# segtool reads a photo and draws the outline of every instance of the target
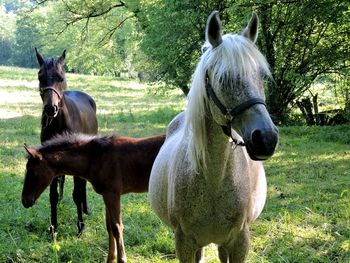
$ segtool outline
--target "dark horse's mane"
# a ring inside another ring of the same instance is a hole
[[[105,142],[111,140],[112,138],[116,138],[120,136],[116,135],[106,136],[99,136],[89,135],[80,133],[76,133],[64,132],[66,133],[56,135],[53,138],[42,143],[42,145],[37,148],[38,151],[43,152],[49,152],[59,150],[66,150],[74,148],[85,145],[93,141],[96,144],[101,146],[105,144]]]

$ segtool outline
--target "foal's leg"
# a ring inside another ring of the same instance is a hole
[[[117,253],[117,263],[126,263],[126,257],[123,239],[123,227],[120,207],[120,195],[115,193],[110,193],[112,194],[107,194],[103,196],[106,208],[106,214],[108,214],[109,222],[107,222],[107,216],[106,219],[107,228],[109,235],[109,244],[108,263],[113,261]],[[108,227],[109,224],[109,229]]]
[[[59,186],[58,185],[59,189],[59,193],[58,200],[59,203],[63,200],[64,190],[65,176],[63,175],[58,177],[56,178],[58,178]]]
[[[112,232],[112,229],[110,217],[107,207],[107,206],[105,207],[106,211],[106,226],[108,234],[109,240],[109,249],[108,254],[107,263],[112,263],[117,256],[116,241]]]
[[[73,199],[77,207],[78,220],[77,222],[78,232],[78,236],[82,236],[81,235],[83,232],[85,225],[83,221],[83,200],[84,194],[83,192],[87,190],[84,187],[84,183],[86,187],[86,182],[85,180],[78,177],[74,177],[74,182]],[[85,196],[86,198],[86,194],[85,192]]]
[[[185,235],[182,230],[180,226],[178,226],[175,231],[175,233],[176,253],[180,263],[195,263],[199,256],[196,253],[198,249],[198,247],[196,244],[195,240],[186,236]]]
[[[50,222],[51,224],[49,229],[52,236],[54,239],[54,236],[57,230],[57,208],[59,197],[57,190],[58,182],[58,178],[54,178],[51,184],[50,185],[50,193],[49,193],[51,209],[51,215]]]

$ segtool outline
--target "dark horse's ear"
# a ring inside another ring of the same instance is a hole
[[[252,14],[252,16],[246,28],[243,30],[242,35],[249,39],[254,43],[256,42],[258,35],[258,28],[259,20],[257,15],[254,11]]]
[[[213,11],[209,16],[207,21],[206,30],[206,39],[212,46],[214,48],[218,46],[222,43],[222,31],[221,22],[219,18],[219,12],[217,11]]]
[[[64,65],[65,58],[66,54],[66,50],[64,50],[62,54],[58,59],[57,61],[59,64]]]
[[[44,59],[42,55],[40,53],[36,47],[35,49],[37,60],[40,66],[44,63]]]
[[[43,158],[40,152],[38,152],[35,148],[31,147],[26,144],[24,144],[24,147],[29,157],[31,157],[37,159],[42,160]]]

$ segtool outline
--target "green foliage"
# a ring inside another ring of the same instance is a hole
[[[132,19],[133,15],[124,8],[117,8],[113,11],[86,21],[74,13],[75,8],[84,15],[93,9],[104,11],[113,2],[109,1],[92,2],[88,4],[77,1],[53,2],[48,1],[44,4],[36,6],[32,4],[22,6],[19,12],[15,14],[0,13],[0,29],[2,26],[7,29],[0,33],[0,44],[5,48],[0,57],[0,63],[5,64],[11,63],[18,66],[37,67],[37,63],[34,54],[34,47],[38,47],[45,56],[58,56],[67,48],[67,54],[70,58],[67,67],[70,71],[100,75],[119,75],[124,72],[131,76],[135,76],[133,64],[137,65],[134,60],[138,54],[136,29]],[[66,23],[66,19],[75,19]],[[16,27],[10,25],[16,22]],[[117,29],[119,34],[114,34]],[[11,28],[11,34],[7,34]],[[10,17],[12,21],[9,25]]]
[[[187,94],[192,73],[200,55],[200,47],[204,40],[205,25],[208,14],[213,10],[218,10],[222,19],[225,32],[240,32],[247,22],[253,10],[260,16],[260,32],[257,45],[266,56],[275,80],[267,84],[267,98],[269,109],[276,123],[286,123],[294,102],[308,90],[320,76],[331,74],[339,76],[347,83],[349,66],[349,42],[348,33],[350,29],[347,20],[349,9],[346,1],[330,0],[277,1],[273,0],[259,1],[232,0],[218,1],[211,0],[179,1],[156,0],[118,1],[86,1],[82,0],[44,1],[39,5],[29,1],[10,3],[6,0],[2,0],[3,13],[0,17],[0,28],[7,28],[0,35],[0,44],[3,48],[0,58],[0,63],[36,67],[33,46],[39,47],[46,56],[60,55],[63,49],[67,49],[70,59],[67,66],[69,71],[98,75],[131,76],[156,82],[161,81],[169,88],[179,88]],[[15,10],[17,16],[10,18],[18,20],[15,33],[13,26],[7,27],[8,14],[5,10]],[[345,88],[345,100],[342,106],[349,113],[349,102],[348,88]]]
[[[318,262],[323,263],[350,262],[350,234],[349,230],[350,214],[350,191],[349,187],[350,155],[349,125],[333,127],[280,127],[280,144],[273,158],[265,162],[268,185],[268,195],[264,212],[251,226],[251,243],[247,262]],[[73,183],[71,177],[67,177],[64,199],[59,206],[58,216],[59,228],[56,242],[52,242],[48,233],[49,202],[48,189],[40,197],[35,206],[29,209],[24,209],[21,204],[21,193],[26,159],[22,144],[39,145],[40,119],[42,103],[37,89],[36,70],[0,67],[0,81],[10,86],[0,86],[0,188],[0,208],[0,262],[105,262],[108,246],[108,238],[104,223],[104,205],[101,197],[88,185],[88,199],[91,215],[84,217],[86,229],[81,238],[76,238],[76,209],[71,196]],[[147,85],[113,78],[71,74],[67,74],[68,88],[88,92],[96,100],[100,134],[109,134],[116,133],[139,137],[163,133],[170,120],[184,108],[184,98],[179,90],[171,90],[164,94],[156,94]],[[153,263],[170,262],[178,262],[174,257],[175,252],[173,232],[162,224],[149,207],[147,194],[123,195],[122,202],[124,237],[128,262],[134,263],[147,262]],[[205,249],[206,262],[213,263],[218,262],[215,246],[211,245]]]
[[[133,49],[135,45],[132,43],[134,30],[133,20],[126,19],[118,29],[118,34],[113,34],[117,23],[131,16],[125,9],[116,9],[115,11],[99,17],[94,18],[92,22],[77,20],[69,26],[61,22],[66,19],[70,19],[71,12],[67,12],[66,8],[72,11],[77,7],[79,1],[66,1],[68,2],[53,5],[48,15],[51,19],[47,27],[47,37],[44,49],[51,53],[56,53],[58,49],[66,48],[70,57],[68,64],[68,69],[77,72],[99,75],[117,75],[123,72],[132,72],[131,62]],[[110,2],[106,1],[97,2],[95,1],[90,3],[95,8],[103,9]],[[87,12],[84,8],[88,9],[93,7],[86,5],[83,9],[79,8],[79,12]]]
[[[10,60],[14,46],[15,32],[15,15],[11,13],[10,14],[5,12],[5,9],[0,7],[0,51],[1,49],[0,56],[0,64],[2,64],[6,65],[10,64]]]
[[[150,58],[153,63],[153,70],[157,80],[165,81],[169,85],[179,87],[186,95],[189,89],[188,85],[195,66],[200,55],[200,48],[204,40],[204,31],[207,17],[210,11],[209,7],[220,10],[225,5],[225,1],[218,2],[216,1],[167,1],[160,0],[156,1],[141,1],[136,16],[143,30],[143,36],[141,44],[141,48],[146,55]]]
[[[268,104],[276,122],[281,122],[285,121],[289,110],[288,106],[304,93],[314,82],[318,76],[331,73],[342,73],[344,69],[349,67],[349,49],[345,48],[350,43],[346,33],[350,30],[347,20],[349,12],[349,6],[345,1],[329,0],[316,1],[310,0],[302,1],[254,1],[248,2],[240,0],[238,5],[233,5],[230,12],[238,14],[247,12],[249,10],[257,10],[260,18],[261,25],[260,36],[258,40],[258,45],[270,64],[275,82],[269,84],[267,98]],[[235,16],[234,20],[240,17]]]
[[[15,37],[16,35],[16,43],[12,58],[12,62],[16,65],[20,65],[24,67],[36,67],[37,63],[34,54],[34,47],[40,47],[45,40],[43,37],[43,32],[47,19],[48,18],[44,15],[41,14],[45,12],[45,7],[41,8],[30,11],[30,8],[21,9],[21,12],[17,16]]]

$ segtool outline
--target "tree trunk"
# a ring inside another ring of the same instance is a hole
[[[315,119],[316,125],[320,125],[320,118],[318,108],[318,94],[317,94],[312,97],[312,101],[314,112]]]
[[[311,126],[316,124],[313,112],[312,111],[312,103],[310,98],[305,98],[300,101],[297,101],[297,104],[302,113],[302,114],[305,119],[308,126]]]

